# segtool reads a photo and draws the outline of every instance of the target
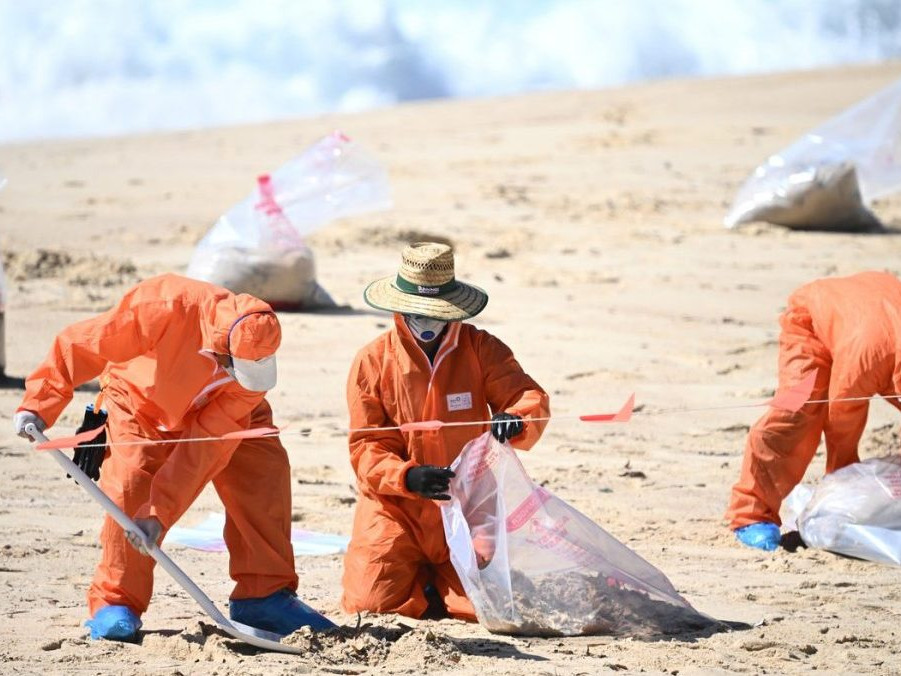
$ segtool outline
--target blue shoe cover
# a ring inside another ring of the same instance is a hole
[[[776,524],[768,522],[759,522],[738,528],[734,532],[739,541],[748,546],[767,551],[773,551],[777,549],[781,540],[780,528]]]
[[[91,638],[95,640],[102,639],[120,641],[131,641],[135,640],[142,623],[138,616],[127,606],[118,606],[110,605],[102,608],[96,612],[93,618],[85,622],[85,626],[90,628]]]
[[[284,636],[291,634],[301,627],[308,626],[317,631],[336,628],[335,624],[298,599],[294,593],[287,590],[282,590],[263,598],[231,600],[229,604],[230,618],[237,622]]]

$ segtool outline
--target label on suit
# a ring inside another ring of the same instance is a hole
[[[447,403],[448,411],[454,411],[467,410],[472,408],[472,397],[471,392],[466,392],[462,393],[447,394]]]

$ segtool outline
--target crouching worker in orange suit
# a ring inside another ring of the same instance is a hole
[[[461,321],[481,313],[488,300],[484,291],[455,279],[453,253],[447,244],[419,243],[404,248],[399,274],[371,283],[363,294],[368,305],[394,313],[394,326],[358,352],[350,372],[347,389],[351,431],[349,441],[351,463],[358,479],[359,499],[344,567],[342,604],[347,612],[372,611],[418,617],[445,615],[474,620],[474,612],[450,560],[437,500],[446,500],[452,472],[447,468],[468,442],[490,428],[495,437],[525,451],[536,443],[547,422],[530,420],[549,416],[548,396],[520,367],[509,348],[494,336]],[[430,431],[366,430],[426,420],[457,422],[486,420],[492,412],[492,425],[450,426]]]
[[[787,307],[780,319],[779,360],[779,388],[794,386],[815,368],[818,375],[809,401],[831,400],[827,403],[808,403],[795,413],[771,408],[749,431],[740,478],[733,488],[726,516],[741,543],[764,550],[776,550],[781,540],[779,511],[782,501],[802,479],[823,435],[825,435],[827,474],[858,461],[858,444],[866,423],[870,396],[901,394],[901,280],[884,272],[865,272],[850,277],[819,279],[799,288],[789,297]],[[901,409],[898,398],[888,398],[889,403]],[[860,401],[834,401],[859,397]]]
[[[74,388],[100,375],[102,403],[107,413],[108,451],[93,460],[88,449],[76,449],[76,461],[97,479],[102,490],[144,531],[149,541],[158,543],[211,480],[226,510],[225,540],[230,554],[230,574],[236,584],[230,602],[230,616],[239,622],[285,635],[306,624],[318,629],[333,625],[294,596],[298,584],[290,536],[291,515],[290,470],[286,452],[277,437],[181,443],[177,440],[210,437],[273,424],[271,410],[263,395],[276,384],[275,352],[282,338],[278,319],[267,304],[247,294],[236,295],[221,287],[171,274],[139,282],[112,310],[65,328],[56,338],[45,361],[27,378],[25,397],[15,416],[16,433],[27,438],[26,425],[33,423],[40,431],[53,424],[72,398]],[[143,542],[107,517],[101,530],[102,557],[87,594],[91,619],[87,623],[94,639],[134,640],[152,595],[154,560],[143,553]]]

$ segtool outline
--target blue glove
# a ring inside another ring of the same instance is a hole
[[[777,549],[780,543],[781,537],[780,528],[776,524],[768,522],[759,522],[740,527],[734,531],[737,539],[742,543],[747,546],[767,551],[773,551]]]

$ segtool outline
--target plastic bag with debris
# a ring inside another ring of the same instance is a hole
[[[217,284],[238,293],[249,293],[268,302],[278,309],[308,309],[333,306],[332,298],[317,284],[313,252],[303,239],[335,219],[374,210],[388,208],[391,204],[387,174],[377,161],[343,135],[337,132],[322,139],[299,156],[270,175],[260,176],[253,193],[222,216],[196,247],[187,271],[188,276]]]
[[[487,433],[470,442],[450,468],[457,474],[450,484],[451,500],[440,507],[452,563],[481,623],[492,632],[536,636],[594,634],[641,635],[674,634],[706,627],[713,621],[696,611],[681,597],[664,574],[575,509],[530,479],[515,452],[508,444],[500,444]]]
[[[812,130],[789,147],[769,157],[743,184],[724,222],[729,229],[754,221],[765,221],[793,228],[850,231],[871,231],[881,229],[881,224],[866,205],[901,188],[901,81],[898,81]]]
[[[872,458],[845,467],[825,476],[813,487],[803,484],[796,487],[783,503],[784,522],[789,528],[794,523],[805,545],[862,559],[901,566],[901,455],[891,455],[886,457]]]
[[[7,302],[7,288],[4,270],[2,260],[0,256],[0,379],[6,378],[5,329],[5,313]],[[3,189],[7,182],[6,178],[0,172],[0,192]]]

